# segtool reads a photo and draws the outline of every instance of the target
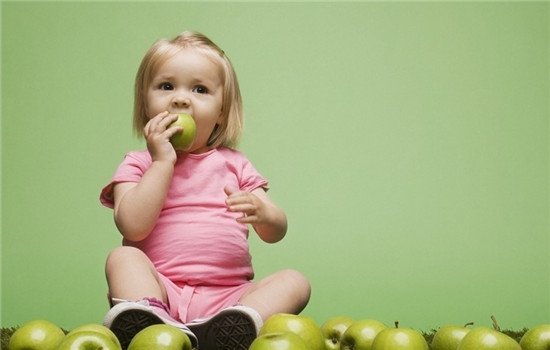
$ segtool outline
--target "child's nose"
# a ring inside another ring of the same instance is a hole
[[[188,96],[180,93],[175,95],[174,96],[172,100],[172,106],[178,108],[184,108],[189,106],[190,104],[190,100]]]

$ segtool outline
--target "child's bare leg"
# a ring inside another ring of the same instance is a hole
[[[276,313],[290,313],[297,314],[303,310],[308,303],[311,291],[309,281],[299,272],[292,270],[282,270],[261,280],[253,285],[241,298],[239,302],[243,305],[253,308],[258,312],[264,321],[270,316]]]
[[[106,275],[109,287],[110,297],[124,300],[112,307],[105,317],[103,323],[113,331],[121,343],[123,350],[127,348],[134,336],[143,329],[153,324],[166,323],[181,329],[191,340],[193,348],[197,348],[198,339],[184,324],[170,316],[166,305],[167,301],[166,291],[151,261],[141,250],[131,247],[119,247],[112,251],[107,258],[106,267]],[[141,302],[144,298],[147,302]]]
[[[105,268],[110,297],[132,301],[136,301],[145,298],[155,298],[166,303],[167,299],[165,290],[153,265],[149,259],[141,250],[131,247],[124,247],[115,248],[108,256]]]

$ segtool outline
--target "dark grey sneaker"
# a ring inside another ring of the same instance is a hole
[[[242,306],[235,306],[223,310],[209,318],[196,320],[191,322],[186,325],[197,338],[200,350],[247,350],[252,342],[256,337],[263,323],[259,314],[254,310],[248,307]]]
[[[198,349],[198,344],[197,337],[184,324],[177,321],[168,315],[165,311],[158,308],[152,308],[148,300],[141,300],[136,302],[128,301],[121,301],[112,307],[106,315],[103,322],[106,327],[110,328],[120,341],[122,349],[126,350],[134,336],[143,329],[149,326],[157,324],[166,324],[174,326],[180,329],[190,338],[193,349]]]

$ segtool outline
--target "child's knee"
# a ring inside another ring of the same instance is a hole
[[[115,269],[120,269],[125,265],[134,261],[138,259],[142,259],[145,257],[144,253],[140,250],[133,247],[122,246],[114,249],[108,254],[106,261],[105,269],[107,274]]]
[[[281,273],[283,278],[287,283],[294,291],[295,295],[298,300],[302,300],[305,304],[309,300],[311,292],[311,286],[309,280],[300,272],[292,269],[282,270]]]

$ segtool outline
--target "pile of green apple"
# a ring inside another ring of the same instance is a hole
[[[525,332],[519,343],[509,336],[501,332],[498,326],[492,328],[486,327],[480,327],[468,328],[468,324],[464,326],[449,325],[441,327],[435,334],[432,340],[430,349],[435,350],[445,350],[449,349],[464,350],[544,350],[550,349],[550,324],[539,325]]]
[[[409,328],[400,328],[397,321],[394,327],[389,327],[377,320],[371,319],[354,320],[345,316],[339,316],[329,319],[319,327],[313,319],[303,315],[277,314],[267,319],[260,331],[258,336],[251,345],[249,350],[494,350],[550,350],[550,324],[543,324],[528,330],[522,337],[519,343],[509,336],[497,329],[486,327],[471,327],[472,323],[464,326],[444,326],[437,331],[429,345],[423,334],[416,330]]]
[[[339,316],[329,319],[320,326],[309,316],[280,313],[272,316],[266,320],[257,337],[250,346],[248,350],[550,350],[550,324],[539,325],[525,332],[519,342],[499,331],[499,327],[473,327],[473,323],[462,326],[448,325],[438,328],[429,345],[423,334],[411,328],[401,328],[396,321],[395,326],[389,327],[377,320],[371,319],[354,320],[345,316]],[[36,320],[27,323],[17,329],[12,335],[9,341],[8,350],[122,350],[119,341],[109,328],[97,324],[87,324],[76,328],[66,334],[60,327],[48,321]],[[128,350],[192,350],[192,345],[188,336],[173,326],[161,324],[145,328],[134,337],[128,346]]]
[[[34,320],[23,325],[11,335],[7,350],[122,350],[120,342],[112,331],[103,325],[95,324],[88,324],[75,328],[67,334],[59,327],[51,322],[44,320]],[[179,329],[169,325],[161,324],[147,327],[135,335],[129,345],[127,350],[191,350],[192,346],[189,337]]]

